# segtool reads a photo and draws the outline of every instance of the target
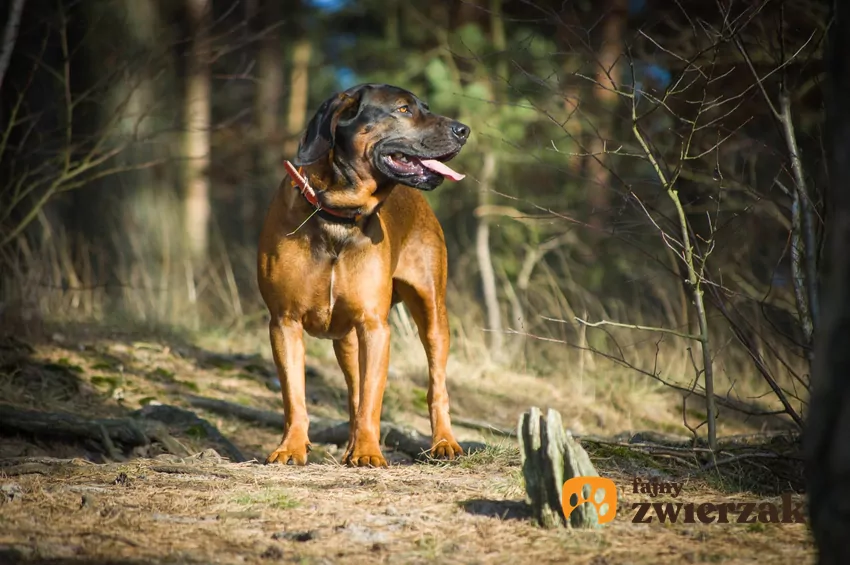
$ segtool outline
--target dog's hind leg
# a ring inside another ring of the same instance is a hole
[[[418,328],[420,338],[426,353],[429,369],[429,386],[427,396],[432,432],[432,444],[431,453],[432,457],[453,459],[463,453],[453,434],[449,412],[449,399],[446,382],[446,369],[449,351],[449,331],[444,290],[426,285],[414,286],[406,282],[396,281],[395,287],[412,316]]]

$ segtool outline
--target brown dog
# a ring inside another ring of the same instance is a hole
[[[446,381],[449,332],[445,301],[447,273],[447,255],[442,228],[424,197],[415,189],[434,190],[446,177],[456,181],[464,177],[443,163],[457,155],[471,133],[468,126],[430,112],[428,106],[410,92],[389,85],[368,84],[354,87],[325,101],[310,122],[299,146],[296,164],[302,167],[303,177],[287,162],[292,182],[284,179],[268,213],[259,243],[258,278],[260,291],[271,315],[270,339],[282,389],[285,417],[283,441],[265,462],[306,464],[310,448],[305,393],[305,351],[302,333],[331,340],[348,388],[350,427],[344,462],[356,466],[387,466],[380,447],[380,416],[388,369],[390,337],[388,318],[392,306],[402,300],[416,322],[429,365],[428,401],[432,433],[432,456],[452,459],[463,452],[452,432]]]

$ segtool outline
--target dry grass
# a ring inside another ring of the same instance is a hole
[[[657,562],[658,558],[692,563],[812,563],[813,548],[804,525],[673,525],[629,523],[632,476],[647,473],[683,474],[687,468],[620,448],[589,447],[598,469],[621,487],[621,519],[597,532],[544,531],[532,525],[525,504],[516,442],[456,425],[461,440],[486,440],[489,448],[455,462],[434,465],[410,464],[410,458],[391,453],[389,470],[350,469],[336,464],[340,450],[325,445],[310,455],[315,463],[303,468],[229,463],[203,457],[181,462],[168,455],[95,465],[81,460],[33,473],[0,478],[0,485],[16,485],[22,494],[0,508],[0,558],[57,563],[258,563],[276,561],[299,563],[490,563],[519,562],[611,564]],[[261,332],[244,341],[257,344],[242,355],[215,335],[202,341],[205,347],[176,335],[155,337],[127,332],[104,333],[101,328],[67,325],[27,349],[18,341],[3,342],[0,376],[0,397],[16,405],[49,410],[67,410],[91,416],[119,416],[152,401],[185,407],[185,394],[199,394],[270,410],[280,410],[279,394],[266,385],[273,370]],[[471,369],[454,359],[451,384],[454,412],[458,419],[482,420],[511,429],[519,413],[531,405],[558,408],[575,430],[600,434],[643,428],[680,430],[675,401],[659,387],[634,386],[617,378],[553,381],[505,371]],[[422,396],[426,375],[408,358],[394,365],[385,417],[429,432]],[[312,415],[343,418],[345,397],[341,374],[318,356],[307,380]],[[198,410],[248,456],[260,459],[277,445],[280,432]],[[689,501],[758,500],[728,467],[729,475],[689,478],[685,491]],[[93,457],[87,447],[6,437],[0,449],[0,457]],[[205,439],[189,436],[177,438],[193,452],[203,452]],[[747,426],[729,423],[728,430],[741,432]]]
[[[156,472],[157,461],[142,460],[110,465],[67,464],[48,476],[30,475],[9,478],[24,492],[19,500],[5,504],[0,515],[0,546],[30,558],[72,558],[89,563],[260,563],[272,560],[299,563],[419,563],[442,562],[473,563],[656,563],[659,559],[688,563],[812,563],[812,547],[804,525],[673,525],[629,523],[629,507],[636,497],[628,493],[630,477],[614,476],[622,492],[620,517],[611,525],[595,532],[547,531],[531,525],[518,498],[515,467],[497,460],[472,464],[395,466],[387,470],[351,469],[332,464],[321,464],[300,468],[196,461],[185,474]],[[746,500],[752,497],[721,494],[707,486],[691,483],[684,487],[688,501]]]

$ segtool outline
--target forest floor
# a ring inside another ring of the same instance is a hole
[[[0,422],[0,563],[85,563],[93,565],[151,563],[584,563],[598,565],[625,563],[814,563],[814,549],[806,524],[770,523],[711,523],[634,523],[633,502],[705,503],[779,502],[785,492],[801,502],[801,470],[795,448],[785,435],[774,435],[770,444],[733,456],[714,470],[703,470],[698,455],[679,447],[640,449],[627,443],[637,429],[681,434],[681,399],[663,390],[612,377],[610,382],[561,380],[453,364],[449,385],[458,439],[484,443],[486,448],[453,462],[423,463],[388,448],[389,469],[352,469],[338,464],[342,449],[332,444],[316,445],[307,467],[258,464],[280,441],[280,428],[199,407],[191,399],[213,399],[260,411],[282,413],[268,350],[244,344],[265,339],[261,333],[235,341],[189,339],[173,335],[145,335],[66,327],[38,339],[5,337],[0,342],[0,411],[18,409],[74,415],[103,423],[103,435],[72,439],[58,427],[19,434]],[[535,526],[526,503],[517,442],[502,431],[514,429],[520,413],[534,405],[559,410],[588,451],[601,476],[612,479],[619,489],[617,519],[596,531],[548,530]],[[427,434],[426,373],[397,360],[386,394],[384,420]],[[330,360],[314,354],[307,379],[310,414],[331,420],[344,420],[345,388],[341,375]],[[158,418],[159,440],[127,448],[108,422]],[[635,477],[680,482],[681,494],[652,497],[632,492]],[[723,434],[754,432],[752,422],[724,421]],[[171,406],[168,418],[156,411]]]

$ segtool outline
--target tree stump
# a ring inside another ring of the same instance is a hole
[[[571,478],[581,476],[599,476],[584,448],[563,427],[561,414],[549,408],[545,420],[539,408],[533,407],[520,416],[517,435],[519,440],[526,494],[526,501],[532,508],[534,517],[541,526],[548,528],[568,527],[579,528],[592,528],[598,526],[598,517],[594,504],[582,504],[570,514],[569,521],[565,518],[561,502],[563,483]],[[582,493],[586,500],[590,495],[590,486],[585,484]]]

